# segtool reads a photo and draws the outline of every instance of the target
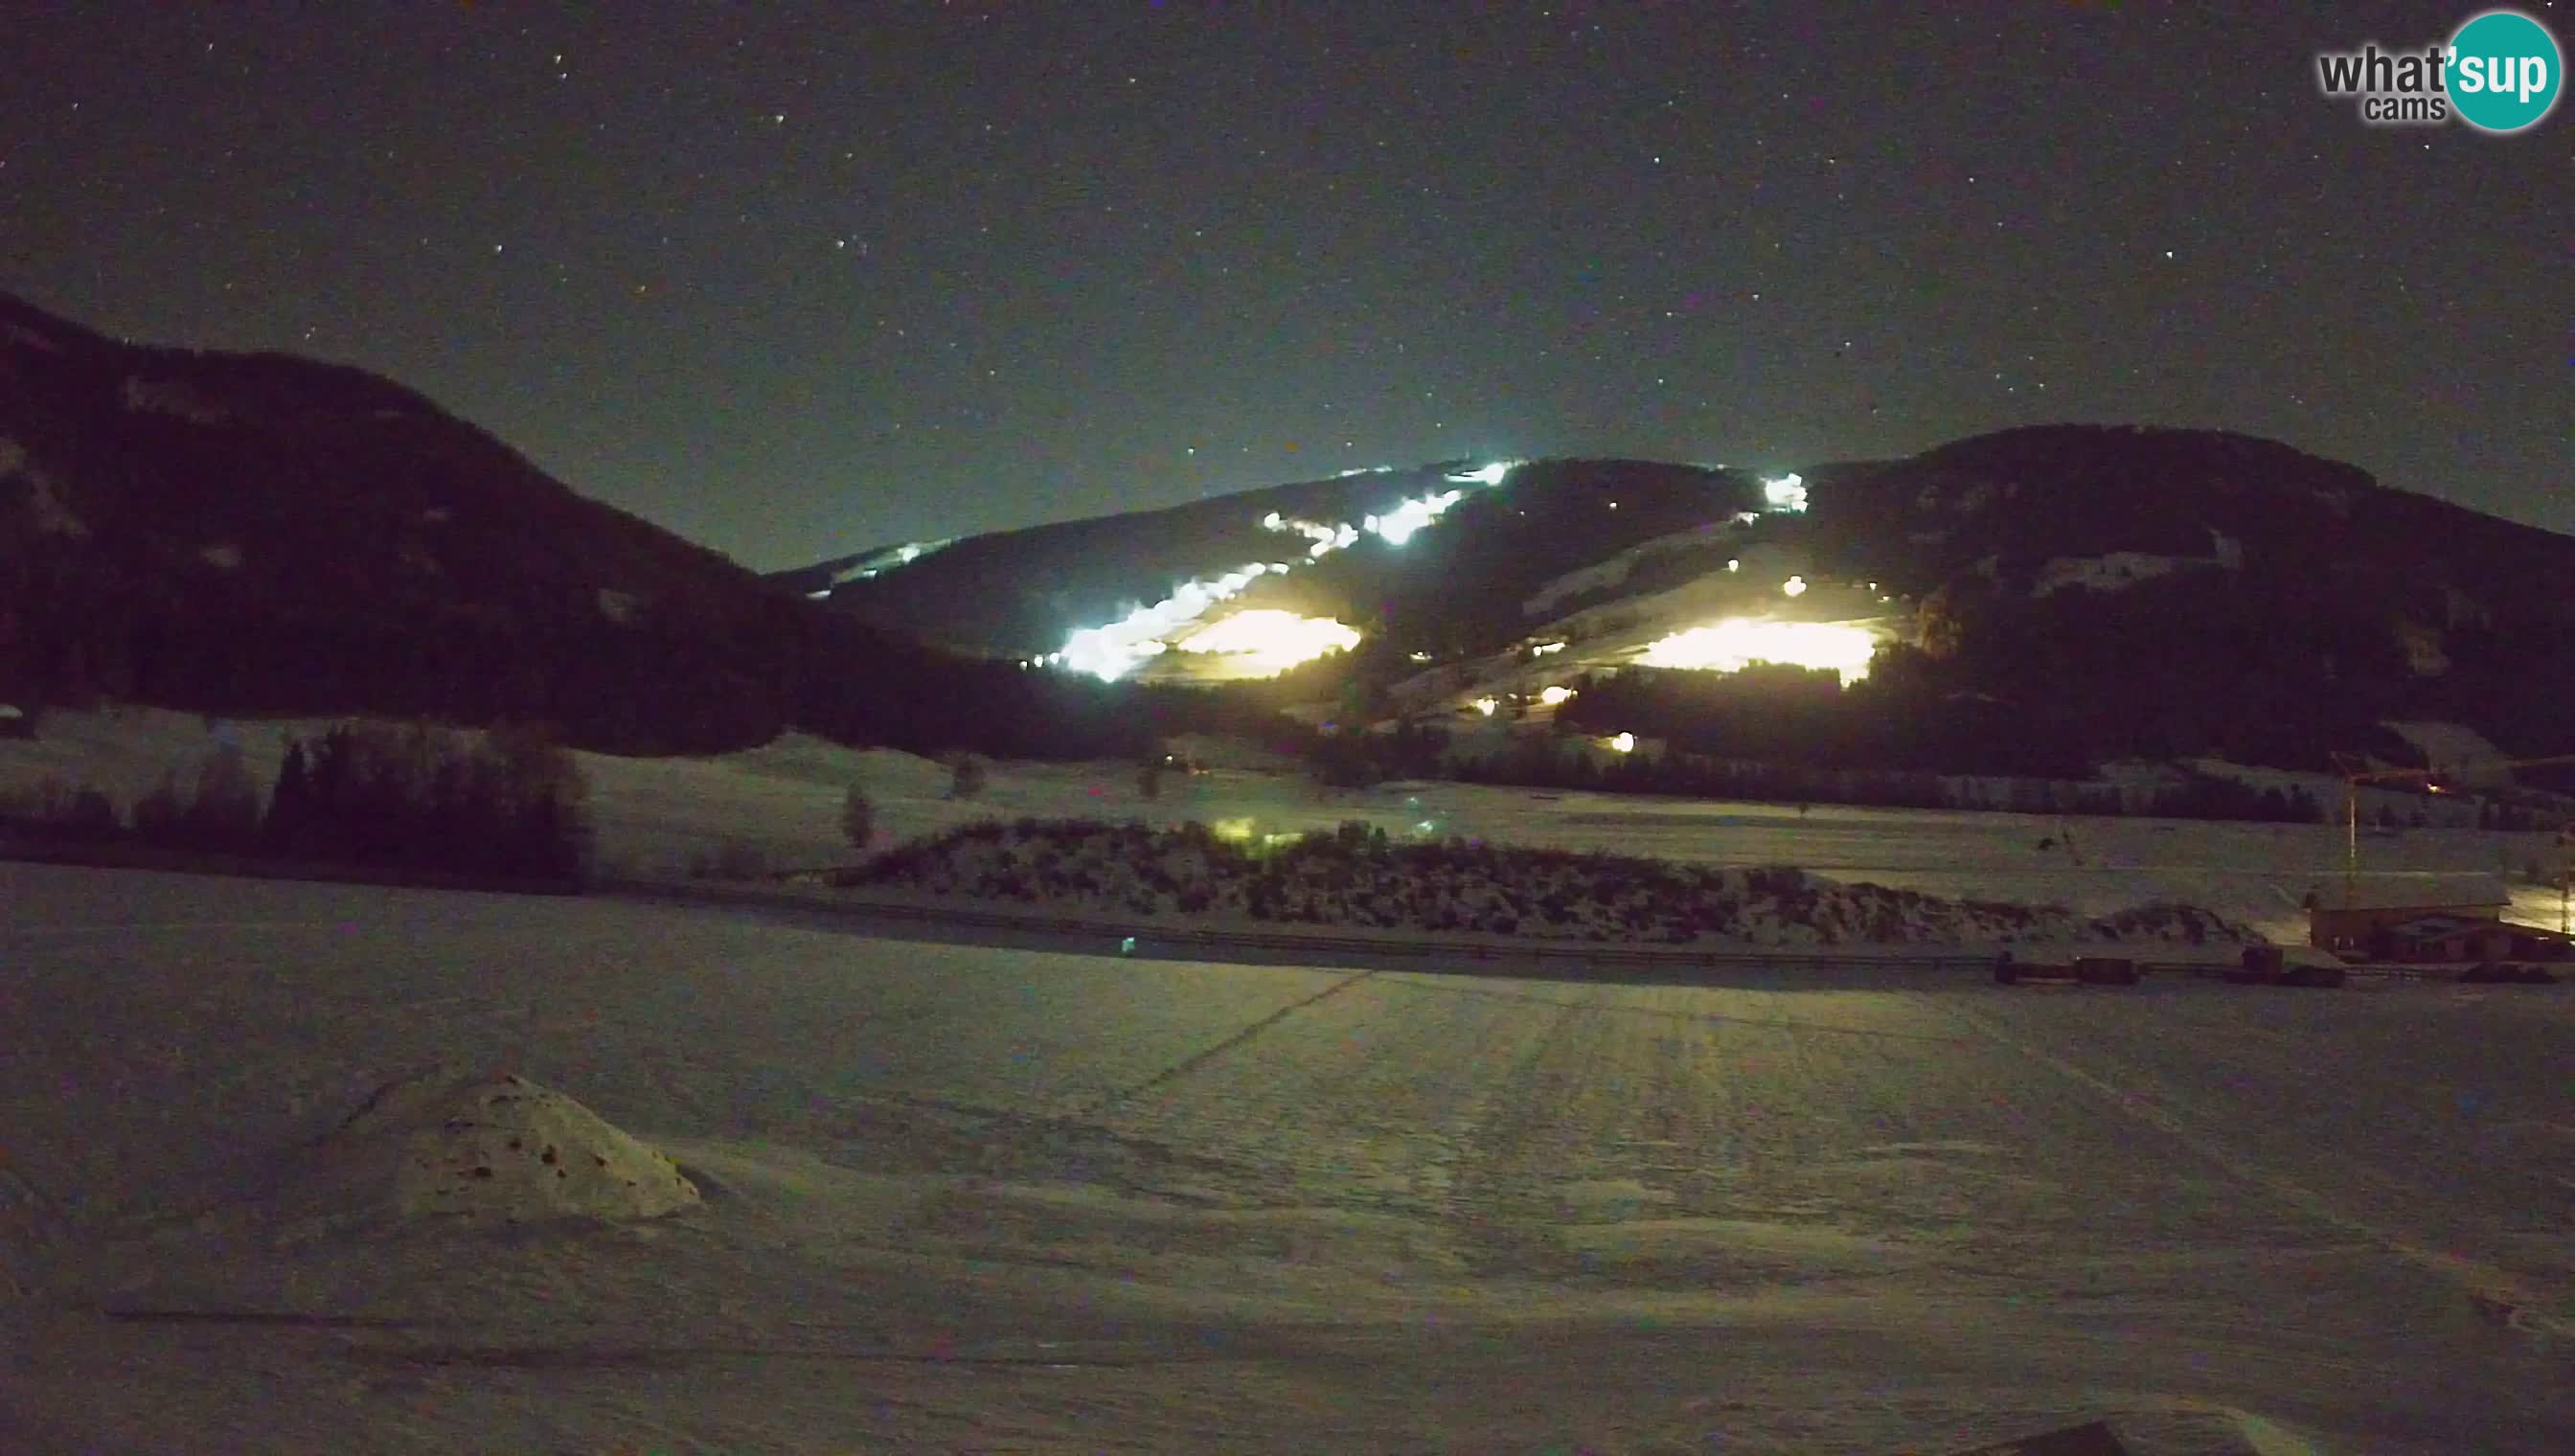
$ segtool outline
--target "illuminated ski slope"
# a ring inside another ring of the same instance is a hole
[[[948,538],[928,542],[908,543],[871,553],[849,564],[833,574],[827,586],[807,594],[812,601],[829,599],[837,588],[859,581],[873,579],[900,567],[909,565],[952,544],[957,539]]]
[[[1844,624],[1731,618],[1669,636],[1648,646],[1638,660],[1644,667],[1733,672],[1759,662],[1835,671],[1845,684],[1865,678],[1877,644],[1877,636],[1864,628]]]
[[[1263,576],[1292,572],[1293,563],[1254,563],[1216,577],[1185,583],[1160,602],[1136,609],[1116,622],[1074,632],[1060,651],[1040,661],[1115,682],[1145,662],[1172,649],[1174,636],[1199,621],[1219,603],[1238,596]],[[1385,513],[1366,516],[1358,525],[1306,522],[1272,513],[1261,522],[1267,531],[1305,538],[1308,563],[1353,545],[1367,534],[1398,548],[1465,497],[1460,488],[1405,500]],[[1275,621],[1257,629],[1264,645],[1199,650],[1257,653],[1264,662],[1278,662],[1277,672],[1337,646],[1354,644],[1356,635],[1324,619],[1296,619],[1311,625],[1290,632]],[[1522,462],[1504,460],[1446,476],[1453,485],[1490,487],[1502,483]],[[1285,656],[1299,644],[1311,648],[1300,657]]]
[[[1251,563],[1224,574],[1183,584],[1160,602],[1136,608],[1115,622],[1073,632],[1062,649],[1032,665],[1062,667],[1112,682],[1125,677],[1149,660],[1175,649],[1176,636],[1265,576],[1292,573],[1299,562]],[[1303,540],[1305,563],[1317,561],[1371,536],[1399,548],[1465,498],[1468,489],[1498,487],[1525,461],[1507,460],[1445,473],[1451,489],[1412,498],[1354,524],[1307,521],[1272,512],[1260,524],[1271,532]],[[1191,650],[1243,653],[1275,672],[1356,641],[1356,635],[1337,623],[1277,613],[1228,641],[1235,647]],[[1794,473],[1761,481],[1765,501],[1774,512],[1803,513],[1808,502],[1802,477]],[[1342,472],[1342,477],[1389,473],[1389,466]],[[1738,525],[1757,520],[1761,513],[1745,512],[1736,515]],[[1786,588],[1791,597],[1804,589],[1801,581]]]

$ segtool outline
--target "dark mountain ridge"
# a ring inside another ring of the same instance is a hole
[[[0,294],[0,702],[31,706],[112,700],[234,716],[365,714],[550,726],[579,745],[629,752],[709,752],[760,743],[793,726],[853,741],[1026,753],[1130,751],[1151,737],[1149,699],[957,658],[805,602],[716,553],[574,492],[492,437],[414,392],[359,370],[277,355],[204,352],[122,343]]]
[[[2291,766],[2325,766],[2335,745],[2384,744],[2383,719],[2438,718],[2468,724],[2523,755],[2570,747],[2565,683],[2575,670],[2575,540],[2383,486],[2361,469],[2246,435],[2114,425],[2028,427],[1957,441],[1903,460],[1829,463],[1802,470],[1806,509],[1783,509],[1746,473],[1635,462],[1565,460],[1524,463],[1492,487],[1468,486],[1444,515],[1400,546],[1368,541],[1253,587],[1241,601],[1337,616],[1371,635],[1349,672],[1398,676],[1415,653],[1443,661],[1510,650],[1568,611],[1609,607],[1715,574],[1756,547],[1788,553],[1817,581],[1877,585],[1899,621],[1874,691],[1846,713],[1908,717],[1917,727],[1800,734],[1791,748],[1852,762],[1885,755],[1914,765],[2071,771],[2112,756],[2220,753]],[[979,626],[996,652],[1039,651],[1188,581],[1264,558],[1255,524],[1282,496],[1260,491],[1183,509],[972,539],[836,598],[894,626],[916,611]],[[1626,725],[1708,736],[1705,693],[1674,677],[1666,711]],[[1538,586],[1624,554],[1634,563],[1549,597],[1547,613],[1521,610]],[[1376,499],[1333,481],[1285,490],[1337,490],[1345,513]],[[1432,484],[1417,472],[1357,486],[1396,494]],[[1745,733],[1703,745],[1778,748],[1776,733]],[[970,604],[980,595],[1010,603],[979,618]],[[1642,714],[1633,683],[1616,700]]]
[[[1803,510],[1746,472],[1639,461],[1454,462],[1310,481],[1174,507],[848,558],[770,579],[575,492],[421,395],[358,370],[284,357],[125,344],[0,295],[0,702],[120,700],[234,715],[364,713],[555,724],[579,743],[628,751],[705,751],[759,742],[792,726],[851,740],[1048,755],[1138,751],[1157,735],[1266,713],[1289,692],[1363,708],[1392,677],[1525,645],[1553,613],[1622,602],[1722,570],[1732,554],[1770,548],[1830,589],[1883,586],[1894,637],[1866,685],[1797,708],[1810,728],[1784,738],[1728,727],[1770,709],[1709,698],[1708,675],[1629,672],[1614,700],[1637,731],[1828,759],[2003,770],[2206,751],[2306,767],[2400,716],[2457,720],[2521,754],[2564,750],[2575,654],[2575,541],[2380,486],[2359,469],[2239,435],[2112,426],[2041,426],[1959,441],[1905,460],[1831,463],[1805,470]],[[1188,582],[1275,562],[1233,605],[1289,605],[1362,628],[1365,649],[1235,697],[1080,680],[1017,666]]]

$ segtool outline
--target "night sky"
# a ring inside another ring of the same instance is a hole
[[[2480,6],[1818,5],[1134,4],[43,5],[11,0],[0,127],[0,289],[135,339],[301,352],[383,371],[489,428],[574,486],[767,570],[873,545],[1147,508],[1373,463],[1583,453],[1762,466],[1901,453],[2016,423],[2105,420],[2241,429],[2364,466],[2388,482],[2559,530],[2575,530],[2575,104],[2524,134],[2370,127],[2315,87],[2315,51],[2436,41]],[[2575,11],[2523,6],[2575,44]]]

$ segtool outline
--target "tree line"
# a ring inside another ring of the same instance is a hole
[[[513,882],[572,884],[584,879],[593,851],[586,783],[570,753],[543,730],[513,727],[478,735],[430,726],[353,722],[333,727],[312,739],[289,738],[276,780],[264,797],[240,747],[221,744],[204,757],[187,781],[170,771],[125,814],[94,784],[72,790],[56,780],[0,801],[0,822],[25,833],[60,839],[117,839],[206,853],[312,863],[461,874]]]

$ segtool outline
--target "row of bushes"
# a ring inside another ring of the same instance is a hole
[[[828,878],[840,886],[889,885],[1029,903],[1077,903],[1141,914],[1239,913],[1261,920],[1615,940],[1686,942],[1706,936],[1818,943],[2070,938],[2226,941],[2259,939],[2249,928],[2195,907],[2155,904],[2089,920],[2065,908],[1937,897],[1873,884],[1837,884],[1786,866],[1723,868],[1595,852],[1501,846],[1474,841],[1400,842],[1359,820],[1289,838],[1229,839],[1196,822],[1160,828],[1145,823],[1028,819],[981,821],[894,849]]]

